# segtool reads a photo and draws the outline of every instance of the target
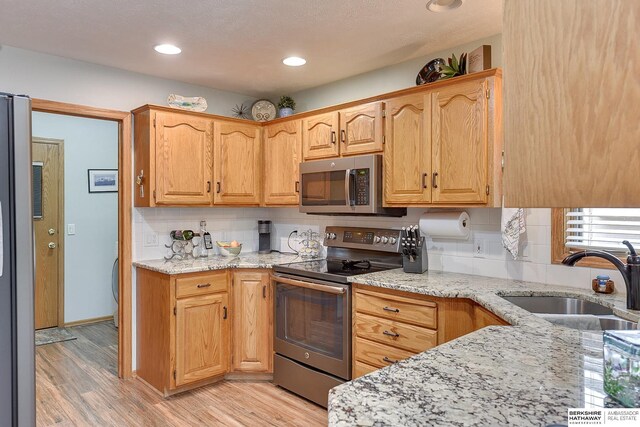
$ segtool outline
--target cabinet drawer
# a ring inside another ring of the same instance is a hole
[[[437,345],[437,332],[433,330],[377,317],[358,313],[356,316],[355,326],[356,334],[359,337],[400,348],[418,353]]]
[[[414,301],[407,298],[399,297],[389,297],[362,291],[356,291],[355,306],[357,312],[365,313],[396,321],[406,322],[428,328],[437,329],[437,304],[431,302],[418,300]]]
[[[410,357],[414,355],[415,353],[389,346],[357,338],[356,339],[356,350],[355,359],[365,364],[381,368]]]
[[[176,277],[176,298],[181,298],[227,291],[227,276],[226,271],[217,273],[187,277]]]
[[[375,371],[379,369],[379,368],[360,361],[356,360],[354,364],[353,380],[367,374]]]

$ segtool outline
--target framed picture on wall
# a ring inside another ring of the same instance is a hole
[[[113,193],[118,191],[118,169],[88,169],[88,187],[89,193]]]

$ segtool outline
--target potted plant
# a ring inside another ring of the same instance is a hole
[[[279,101],[278,105],[279,113],[280,117],[286,117],[291,115],[294,113],[295,105],[295,101],[291,97],[287,96],[282,96]]]

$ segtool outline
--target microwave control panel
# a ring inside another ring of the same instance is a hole
[[[367,169],[355,169],[355,206],[368,206],[370,203],[370,169],[366,168]]]

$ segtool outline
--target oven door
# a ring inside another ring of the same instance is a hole
[[[354,213],[355,195],[354,187],[355,183],[355,163],[353,158],[334,159],[306,162],[301,163],[300,170],[301,191],[300,196],[300,212],[311,213]]]
[[[351,307],[350,286],[317,280],[307,281],[284,275],[274,275],[272,279],[275,290],[274,319],[274,349],[276,353],[349,381],[351,372]]]

